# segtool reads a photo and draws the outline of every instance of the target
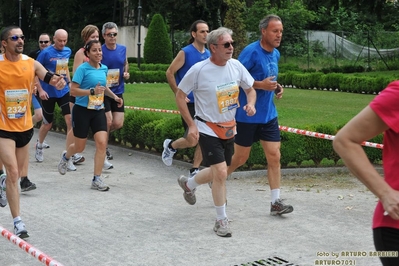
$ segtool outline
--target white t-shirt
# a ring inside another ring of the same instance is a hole
[[[242,64],[237,59],[231,59],[227,61],[226,65],[222,66],[215,65],[209,58],[192,66],[181,81],[178,86],[187,95],[192,91],[194,95],[194,103],[196,115],[206,121],[217,123],[234,120],[236,112],[236,108],[243,108],[239,105],[238,96],[240,87],[245,90],[253,86],[254,80],[250,74]],[[216,134],[203,122],[196,120],[195,119],[199,132],[216,137]]]

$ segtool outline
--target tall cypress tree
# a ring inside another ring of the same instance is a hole
[[[151,63],[155,64],[157,63],[166,64],[170,64],[173,58],[172,51],[172,45],[166,29],[166,25],[163,18],[160,14],[155,14],[152,19],[148,29],[147,35],[145,39],[144,48],[144,61],[147,63]]]

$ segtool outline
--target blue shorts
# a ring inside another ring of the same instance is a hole
[[[34,108],[34,110],[40,109],[42,108],[37,98],[33,95],[32,96],[32,104]]]
[[[280,142],[281,140],[279,126],[277,117],[265,124],[257,124],[249,123],[237,122],[237,133],[235,136],[235,144],[245,147],[250,147],[255,142],[260,140],[272,142]]]

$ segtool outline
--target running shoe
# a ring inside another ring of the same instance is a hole
[[[104,183],[100,178],[98,178],[92,181],[91,189],[93,189],[101,191],[107,191],[109,190],[109,186]]]
[[[277,199],[274,204],[271,203],[270,215],[274,215],[272,216],[278,215],[287,214],[292,212],[293,211],[293,207],[290,205],[284,204],[282,200],[281,199]]]
[[[23,239],[29,237],[29,236],[24,223],[21,220],[15,223],[14,224],[14,234],[19,237]]]
[[[27,178],[29,177],[26,177],[21,179],[20,184],[21,192],[25,192],[36,189],[36,187],[35,183],[33,183]]]
[[[196,202],[196,198],[195,193],[196,189],[195,189],[191,191],[187,186],[187,182],[188,178],[183,175],[181,175],[178,179],[178,183],[180,186],[184,191],[183,196],[187,203],[191,205],[194,205]]]
[[[7,205],[6,188],[6,182],[5,184],[6,178],[6,174],[2,174],[0,177],[0,207],[5,207]]]
[[[166,166],[171,166],[173,162],[173,157],[177,150],[173,149],[172,149],[168,147],[170,143],[172,140],[170,139],[166,139],[163,144],[164,149],[162,153],[162,160]]]
[[[229,222],[227,217],[222,220],[219,220],[215,222],[215,225],[213,229],[215,233],[219,236],[224,237],[230,237],[232,236],[232,232],[230,228],[229,227]]]

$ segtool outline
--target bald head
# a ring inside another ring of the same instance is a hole
[[[59,29],[55,31],[53,39],[54,43],[54,47],[58,50],[63,50],[68,40],[68,34],[66,30],[62,29]]]

